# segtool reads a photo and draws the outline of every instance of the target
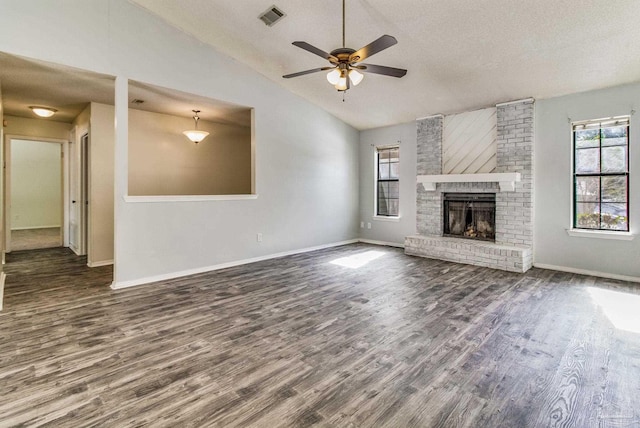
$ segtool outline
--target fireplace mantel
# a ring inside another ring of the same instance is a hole
[[[421,175],[417,176],[417,182],[422,183],[426,191],[436,191],[436,183],[456,183],[495,182],[499,183],[500,191],[502,192],[515,190],[515,182],[521,182],[521,173],[482,173],[480,174],[454,174],[432,175]]]

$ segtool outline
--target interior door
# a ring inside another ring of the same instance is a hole
[[[87,251],[87,247],[88,195],[88,160],[89,138],[88,133],[83,134],[79,140],[75,140],[75,130],[72,141],[78,141],[76,144],[72,144],[69,161],[70,173],[70,181],[69,196],[70,200],[69,213],[69,244],[71,249],[78,255],[85,255]]]
[[[70,134],[69,167],[69,246],[76,254],[80,254],[80,243],[79,239],[80,227],[80,206],[79,202],[80,198],[80,153],[79,146],[76,139],[76,131],[74,127]]]
[[[80,202],[79,210],[80,214],[80,255],[86,255],[88,250],[87,239],[88,241],[89,197],[89,152],[90,148],[89,141],[89,134],[87,133],[82,135],[80,142]]]

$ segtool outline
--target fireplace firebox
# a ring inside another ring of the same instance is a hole
[[[488,241],[495,241],[495,193],[444,193],[443,218],[444,222],[443,235],[445,236]]]

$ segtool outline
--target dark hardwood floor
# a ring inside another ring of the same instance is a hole
[[[537,269],[524,275],[407,256],[399,249],[357,244],[281,258],[124,290],[110,291],[111,268],[86,268],[86,261],[61,248],[8,254],[5,310],[0,315],[0,426],[113,427],[154,426],[189,427],[203,426],[240,427],[318,426],[353,427],[640,427],[640,287],[635,284]],[[379,257],[357,268],[343,265],[364,263],[370,255]],[[351,256],[340,265],[330,262]]]

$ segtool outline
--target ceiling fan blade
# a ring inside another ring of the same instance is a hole
[[[363,60],[375,54],[398,43],[394,36],[384,35],[379,38],[355,52],[350,55],[349,60],[350,63],[354,62],[358,62]]]
[[[405,76],[408,70],[396,68],[384,66],[369,64],[359,64],[356,68],[366,72],[371,73],[389,76],[395,77],[399,78]]]
[[[307,70],[282,76],[284,78],[291,78],[300,76],[317,72],[333,69],[335,67],[321,67],[323,68],[319,68]]]
[[[332,62],[338,62],[338,58],[306,42],[302,41],[296,41],[292,43],[292,44],[300,48],[319,56]]]

